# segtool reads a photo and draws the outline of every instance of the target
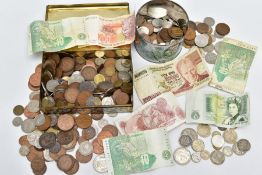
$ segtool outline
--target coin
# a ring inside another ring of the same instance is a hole
[[[203,141],[199,139],[195,140],[194,140],[192,144],[192,149],[197,152],[200,152],[204,150],[205,149],[205,145]]]
[[[170,42],[172,39],[168,33],[168,29],[167,28],[163,28],[159,33],[159,35],[164,42]]]
[[[123,105],[128,104],[129,100],[129,98],[128,94],[123,92],[119,89],[117,90],[113,93],[113,98],[116,104],[119,105]]]
[[[113,101],[112,97],[104,97],[102,100],[102,105],[114,105],[114,101]]]
[[[220,135],[222,134],[218,131],[213,131],[212,133],[212,137],[216,135]]]
[[[217,54],[213,53],[214,52],[210,52],[206,54],[205,57],[206,62],[210,64],[215,64],[215,63],[217,59]]]
[[[149,7],[147,11],[147,15],[153,18],[161,18],[167,15],[167,9],[162,7],[156,6],[153,6]]]
[[[55,88],[59,85],[59,81],[57,80],[49,80],[46,84],[46,89],[50,92],[54,92]]]
[[[215,22],[214,18],[210,17],[206,17],[204,20],[204,24],[205,23],[210,27],[212,27],[215,23]]]
[[[55,160],[50,157],[50,153],[49,149],[45,149],[43,152],[44,159],[48,162],[54,161]]]
[[[205,124],[199,124],[197,127],[197,132],[199,136],[204,137],[209,137],[211,134],[211,127],[209,125]]]
[[[39,101],[37,100],[31,100],[27,106],[27,109],[31,112],[38,112],[39,110]]]
[[[108,120],[107,120],[103,118],[98,121],[98,125],[101,129],[109,123]]]
[[[191,145],[192,143],[192,138],[191,140],[190,136],[186,135],[181,135],[179,139],[179,142],[182,147],[187,147]]]
[[[212,44],[209,45],[203,48],[204,51],[210,53],[208,52],[213,52],[214,50],[214,45]]]
[[[199,23],[197,26],[197,30],[200,34],[207,33],[208,33],[209,29],[209,26],[205,23]]]
[[[93,154],[93,146],[89,141],[85,141],[81,143],[80,143],[79,147],[79,151],[82,155],[86,156],[91,154],[92,152]]]
[[[224,156],[223,152],[216,150],[215,150],[211,153],[210,158],[211,162],[217,165],[220,165],[224,163],[225,159],[225,154]]]
[[[107,159],[106,159],[104,154],[98,156],[97,155],[93,161],[93,167],[95,170],[96,171],[99,173],[106,173],[108,171],[107,164]]]
[[[89,155],[85,156],[80,153],[78,149],[76,152],[76,156],[75,154],[77,160],[81,163],[87,163],[91,161],[93,156],[93,153]]]
[[[36,116],[34,120],[35,120],[35,125],[38,126],[43,125],[45,122],[45,118],[44,114],[38,114],[40,115]]]
[[[19,116],[23,114],[24,112],[24,107],[22,105],[18,105],[14,107],[13,112],[16,116]]]
[[[217,149],[221,149],[223,147],[224,143],[224,138],[220,135],[214,135],[211,140],[211,142],[214,148]]]
[[[230,143],[228,144],[232,144],[236,143],[238,137],[237,134],[234,129],[228,129],[224,131],[223,135],[225,142]]]
[[[118,130],[116,126],[109,124],[107,125],[105,125],[102,129],[102,131],[108,131],[114,136],[112,137],[118,136]]]
[[[250,142],[246,139],[241,139],[237,142],[237,146],[239,150],[239,151],[244,152],[246,152],[250,150],[251,146]]]
[[[35,130],[35,123],[33,119],[25,119],[22,124],[21,127],[22,131],[26,133],[30,133]]]
[[[186,129],[182,130],[181,135],[188,135],[191,139],[193,141],[198,139],[198,134],[197,133],[194,129],[190,128],[184,128]]]
[[[95,51],[95,56],[99,58],[103,57],[105,54],[105,52],[103,51]]]
[[[61,147],[60,143],[56,142],[54,146],[49,149],[50,153],[58,153],[60,151]]]
[[[237,155],[240,156],[244,155],[246,152],[242,151],[240,151],[237,145],[237,143],[234,143],[232,147],[233,152]]]
[[[220,41],[216,43],[214,47],[215,47],[216,54],[217,52],[218,54],[221,47],[222,41]]]
[[[87,128],[82,130],[82,135],[86,140],[90,140],[94,138],[96,135],[96,131],[94,127],[91,126]]]
[[[74,135],[73,130],[68,130],[70,131],[60,131],[57,135],[57,142],[62,145],[66,145],[73,141],[74,137]]]
[[[21,156],[25,156],[29,154],[30,150],[28,146],[24,145],[22,145],[19,150],[19,152]]]
[[[22,126],[23,121],[21,117],[16,117],[12,120],[12,124],[16,127],[20,126],[21,124]]]
[[[195,43],[197,46],[202,48],[203,47],[207,46],[208,44],[208,42],[209,38],[207,34],[200,34],[202,35],[197,35],[195,39]]]
[[[210,157],[210,152],[206,150],[204,150],[200,152],[200,157],[204,160],[208,160]]]
[[[173,155],[174,159],[176,162],[177,163],[181,165],[185,165],[190,162],[191,158],[191,155],[189,150],[185,148],[181,147],[182,148],[178,148],[175,150]]]
[[[179,27],[170,27],[168,30],[169,37],[170,36],[173,38],[181,38],[183,35],[184,34],[182,29]]]
[[[199,163],[201,161],[200,152],[195,152],[191,154],[191,158],[192,162],[197,163]]]
[[[185,34],[185,36],[184,36],[186,40],[194,40],[196,36],[196,33],[194,29],[190,28],[189,27]]]
[[[76,125],[80,128],[82,129],[90,127],[92,124],[92,119],[90,115],[86,114],[80,114],[79,116],[75,118]]]
[[[74,119],[71,115],[67,114],[62,114],[64,115],[61,115],[58,119],[57,125],[61,130],[66,131],[70,130],[74,125]]]
[[[96,138],[92,141],[93,149],[94,153],[98,155],[100,155],[104,153],[104,150],[103,145],[99,144],[98,139]]]
[[[81,74],[84,78],[86,80],[93,80],[95,76],[97,73],[97,71],[94,67],[86,65],[87,66],[84,66],[81,70]]]
[[[72,156],[67,154],[63,155],[57,160],[57,165],[60,170],[64,171],[68,171],[73,168],[74,164],[74,160]]]
[[[49,149],[53,147],[56,143],[56,135],[53,133],[43,133],[40,137],[39,139],[39,143],[41,147],[45,149]]]
[[[223,150],[224,155],[228,157],[232,156],[233,152],[232,147],[228,146],[224,146],[222,152]]]
[[[230,31],[230,27],[225,23],[221,23],[217,24],[215,28],[217,33],[218,34],[223,36],[227,35]]]

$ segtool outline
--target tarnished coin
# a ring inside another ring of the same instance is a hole
[[[209,137],[211,134],[211,127],[209,125],[205,124],[199,124],[197,127],[197,132],[199,136],[204,137]]]
[[[49,149],[49,150],[51,153],[55,153],[55,154],[59,152],[61,148],[61,147],[60,143],[56,142],[54,146]]]
[[[65,172],[71,170],[73,168],[75,161],[74,163],[74,159],[73,156],[66,154],[64,155],[63,155],[60,157],[59,158],[57,161],[57,165],[59,169]]]
[[[204,20],[204,24],[205,23],[210,27],[212,27],[215,23],[215,22],[214,18],[210,17],[206,17]]]
[[[191,158],[192,162],[197,163],[199,163],[201,160],[200,152],[195,152],[191,154]]]
[[[214,52],[210,52],[206,54],[205,57],[206,62],[210,64],[215,64],[215,63],[217,59],[217,54],[213,53]]]
[[[220,165],[224,163],[225,159],[225,154],[224,156],[223,152],[216,150],[211,153],[210,158],[211,162],[217,165]]]
[[[208,45],[209,37],[207,34],[199,34],[201,35],[197,35],[195,39],[195,43],[197,46],[202,48]]]
[[[187,147],[191,145],[192,143],[192,138],[191,140],[190,136],[186,135],[181,135],[179,139],[179,142],[182,147]]]
[[[191,139],[193,141],[198,139],[198,134],[197,133],[194,129],[190,128],[184,128],[186,129],[182,130],[181,135],[188,135]]]
[[[204,51],[209,53],[214,51],[214,45],[212,44],[209,45],[203,48]]]
[[[224,146],[224,138],[220,135],[214,135],[211,140],[211,142],[214,148],[219,150],[220,149]]]
[[[40,136],[39,141],[40,146],[45,149],[49,149],[53,147],[56,143],[56,135],[53,133],[46,133],[48,132],[44,133]]]
[[[37,100],[31,100],[27,106],[28,110],[31,112],[38,112],[39,110],[39,101]]]
[[[175,150],[173,155],[174,159],[176,162],[177,163],[181,165],[185,165],[190,162],[191,158],[191,155],[189,150],[185,148],[181,148],[183,147],[179,148],[178,148]]]
[[[79,84],[81,85],[79,87],[80,91],[88,91],[93,92],[95,89],[95,85],[90,81],[86,81]]]
[[[79,147],[79,151],[82,155],[86,156],[91,154],[92,152],[93,154],[93,147],[92,143],[91,143],[88,141],[83,141],[85,142],[80,143]]]
[[[108,170],[107,165],[107,161],[104,154],[100,155],[99,155],[96,157],[95,158],[93,161],[93,167],[96,172],[101,173],[106,173]]]
[[[240,156],[244,155],[246,152],[242,151],[240,151],[237,145],[237,143],[234,143],[232,147],[233,152],[237,155]]]
[[[45,122],[45,118],[44,114],[38,114],[40,115],[36,116],[34,120],[35,120],[35,125],[38,126],[43,125]]]
[[[94,127],[91,126],[87,128],[82,130],[82,135],[86,140],[90,140],[94,138],[96,135],[96,131]]]
[[[206,150],[204,150],[200,152],[200,157],[204,160],[208,160],[210,157],[210,152]]]
[[[223,135],[225,142],[230,143],[228,144],[232,144],[236,143],[238,136],[235,130],[233,129],[228,129],[224,131]]]
[[[28,146],[24,145],[22,145],[19,150],[20,155],[23,156],[27,156],[29,154],[30,150]]]
[[[246,139],[240,139],[237,143],[237,145],[238,149],[242,152],[246,152],[250,150],[251,146],[250,142]]]
[[[205,149],[205,145],[203,141],[199,139],[195,140],[194,140],[192,144],[192,149],[197,152],[200,152],[204,150]]]
[[[103,118],[98,121],[98,125],[101,129],[105,126],[109,124],[108,120],[107,120]]]
[[[35,121],[32,119],[25,119],[22,124],[21,127],[22,131],[26,133],[30,133],[35,130]]]
[[[24,112],[24,107],[22,105],[18,105],[14,107],[13,112],[16,116],[19,116],[23,114]]]
[[[232,147],[228,146],[224,146],[222,150],[225,156],[229,157],[232,156],[233,152]]]
[[[223,36],[227,35],[230,31],[230,28],[227,24],[223,23],[218,23],[220,24],[217,24],[215,28],[217,33],[218,34]]]
[[[197,30],[200,34],[207,33],[208,33],[209,29],[209,26],[205,23],[199,23],[197,26]]]
[[[21,117],[15,117],[12,121],[13,126],[17,127],[22,125],[23,121]]]

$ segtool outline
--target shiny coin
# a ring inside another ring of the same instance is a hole
[[[213,53],[214,52],[210,52],[206,54],[205,57],[206,62],[210,64],[215,64],[215,63],[217,59],[217,54]]]
[[[104,97],[102,100],[102,105],[114,105],[114,101],[112,97]]]
[[[24,107],[22,105],[18,105],[14,107],[13,112],[16,116],[19,116],[23,114],[24,112]]]
[[[225,159],[225,154],[224,156],[223,152],[216,150],[211,153],[210,158],[211,162],[217,165],[220,165],[224,163]]]
[[[105,52],[103,51],[95,51],[95,56],[100,58],[104,56],[105,54]]]
[[[186,129],[182,130],[181,135],[188,135],[191,139],[193,141],[197,139],[198,139],[198,135],[196,131],[194,129],[190,128],[184,128]]]
[[[175,161],[177,161],[175,162],[181,165],[185,165],[190,162],[191,158],[191,155],[189,150],[185,148],[177,148],[174,152],[173,156]]]
[[[205,23],[210,27],[212,27],[215,23],[215,22],[214,18],[210,17],[206,17],[204,20],[204,24]]]
[[[237,145],[237,143],[234,143],[232,147],[233,152],[237,155],[240,156],[244,155],[246,152],[242,151],[240,151]]]
[[[31,100],[28,105],[27,107],[30,112],[38,112],[39,110],[39,101],[35,100]]]
[[[35,127],[35,121],[32,119],[25,119],[22,124],[21,127],[22,131],[26,133],[32,133],[30,132],[34,131]]]
[[[98,125],[101,129],[105,126],[109,124],[108,120],[107,120],[103,118],[98,121]]]
[[[197,35],[195,39],[195,43],[197,46],[202,48],[208,45],[209,36],[206,34],[200,34],[202,35]]]
[[[83,141],[85,142],[80,143],[79,147],[79,151],[82,155],[86,156],[91,154],[92,152],[93,154],[93,147],[92,143],[91,143],[88,141]]]
[[[13,126],[17,127],[21,125],[23,122],[22,118],[20,117],[15,117],[12,121]]]
[[[251,146],[250,142],[246,139],[240,139],[237,143],[237,145],[238,149],[242,152],[246,152],[250,150]]]
[[[96,76],[95,74],[94,81],[97,85],[98,84],[104,81],[105,81],[105,79],[104,75],[100,74],[97,74]]]
[[[44,114],[38,114],[40,115],[36,116],[34,120],[35,120],[35,125],[38,126],[43,125],[45,122],[45,118]]]
[[[211,127],[209,125],[205,124],[199,124],[197,127],[197,132],[199,136],[204,137],[209,137],[211,134]]]
[[[192,152],[191,158],[192,162],[197,163],[199,163],[201,161],[200,152],[194,152],[193,154]]]
[[[194,140],[192,144],[192,149],[197,152],[200,152],[204,150],[205,149],[205,145],[203,141],[199,139],[195,140]]]
[[[229,157],[232,156],[233,152],[232,147],[228,146],[223,147],[223,150],[222,150],[225,156]]]
[[[211,142],[214,148],[217,149],[221,149],[223,147],[224,143],[224,138],[220,135],[214,135],[211,140]]]
[[[192,143],[192,138],[191,140],[190,136],[186,135],[181,135],[179,139],[179,142],[182,147],[187,147],[191,145]]]
[[[153,6],[148,8],[148,13],[147,15],[153,18],[161,18],[167,15],[167,9],[163,8],[164,7]]]
[[[230,143],[228,144],[232,144],[236,143],[238,136],[235,130],[233,129],[228,129],[224,131],[223,135],[225,142]]]
[[[46,84],[46,89],[50,92],[54,92],[55,88],[59,85],[59,81],[57,80],[49,80]]]
[[[204,150],[200,152],[200,157],[204,160],[208,160],[210,157],[210,152],[206,150]]]
[[[104,154],[100,155],[96,157],[95,158],[93,161],[93,167],[95,170],[96,171],[99,173],[106,173],[108,171],[107,166],[107,161]]]
[[[19,150],[20,155],[23,156],[27,156],[29,154],[30,150],[28,146],[24,145],[22,145]]]

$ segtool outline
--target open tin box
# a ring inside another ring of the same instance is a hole
[[[133,108],[133,81],[131,75],[131,82],[132,88],[129,94],[129,100],[128,104],[120,105],[115,104],[113,105],[84,105],[79,106],[74,103],[62,102],[57,102],[56,100],[52,100],[55,92],[51,92],[47,90],[46,85],[47,81],[53,79],[57,79],[55,74],[56,74],[51,65],[46,64],[46,61],[52,53],[43,52],[42,69],[41,79],[40,98],[40,106],[41,110],[45,113],[72,113],[84,111],[90,111],[90,110],[94,113],[101,113],[102,109],[104,113],[128,112],[132,112]],[[73,17],[78,17],[92,15],[99,15],[103,17],[112,18],[120,16],[129,14],[129,3],[96,3],[94,4],[85,4],[63,5],[48,5],[46,9],[46,15],[45,19],[48,21],[52,21],[59,20],[64,18]],[[106,51],[110,50],[111,52],[120,53],[113,59],[121,59],[119,58],[129,59],[131,64],[130,73],[132,76],[131,45],[125,45],[114,48],[105,48],[98,46],[75,47],[55,53],[62,57],[70,57],[74,59],[80,52],[83,56],[86,60],[92,59],[87,55],[93,55],[97,51]],[[61,78],[61,83],[69,77],[64,74]],[[122,51],[126,54],[121,55]],[[115,91],[118,88],[114,88]],[[100,94],[99,99],[101,96],[101,92]]]

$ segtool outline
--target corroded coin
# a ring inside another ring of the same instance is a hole
[[[211,134],[211,127],[209,125],[205,124],[199,124],[197,127],[197,132],[199,136],[204,137],[209,137]]]
[[[18,105],[14,107],[13,112],[16,116],[19,116],[23,114],[24,112],[24,107],[22,105]]]
[[[225,159],[225,154],[224,156],[223,152],[216,150],[211,153],[210,158],[211,162],[217,165],[220,165],[224,163]]]
[[[199,139],[195,140],[194,140],[192,144],[192,149],[197,152],[200,152],[204,150],[205,149],[205,145],[203,141]]]
[[[178,148],[175,150],[173,155],[174,159],[176,162],[177,163],[181,165],[185,165],[190,162],[191,158],[191,155],[189,150],[185,148],[181,148],[183,147],[179,148]]]
[[[231,146],[225,146],[225,148],[224,146],[222,150],[224,154],[224,155],[228,157],[232,156],[233,152],[233,151]]]
[[[107,159],[106,159],[104,154],[100,155],[99,155],[96,157],[95,158],[93,161],[93,166],[94,170],[98,172],[99,173],[106,173],[108,171],[107,164]]]
[[[21,117],[15,117],[12,121],[13,126],[17,127],[22,125],[23,121]]]
[[[197,163],[199,163],[201,160],[200,152],[195,152],[191,154],[191,158],[192,162]]]
[[[181,135],[188,135],[191,139],[193,141],[197,139],[198,139],[198,135],[196,131],[194,129],[190,128],[184,128],[186,129],[182,130]]]
[[[192,138],[191,140],[190,136],[186,135],[181,135],[179,139],[179,142],[182,147],[187,147],[191,145],[192,143]]]
[[[237,146],[239,150],[239,151],[244,152],[246,152],[250,150],[251,146],[250,142],[246,139],[241,139],[237,142]]]
[[[224,131],[223,135],[225,142],[230,143],[228,144],[232,144],[236,143],[238,136],[235,130],[233,129],[228,129]]]
[[[200,152],[200,157],[204,160],[208,160],[210,157],[210,152],[206,150],[204,150]]]

